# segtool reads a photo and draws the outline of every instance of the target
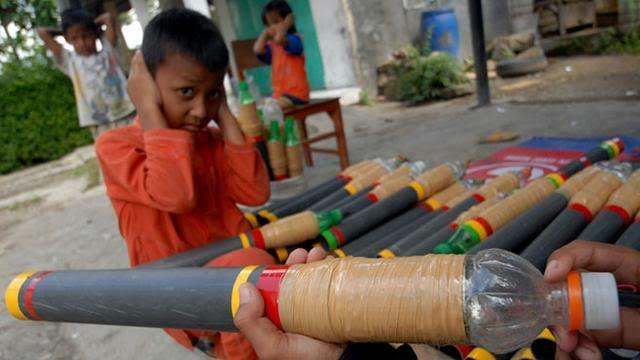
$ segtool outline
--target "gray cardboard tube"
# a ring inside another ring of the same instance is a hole
[[[545,198],[540,202],[497,231],[479,244],[468,251],[467,254],[474,254],[480,251],[491,248],[498,248],[510,251],[515,251],[523,246],[533,239],[536,235],[543,231],[553,220],[568,204],[568,199],[559,192],[554,192]]]
[[[615,245],[626,246],[640,251],[640,221],[636,221],[630,225],[627,229],[616,242]]]
[[[427,240],[433,240],[429,237],[434,234],[454,220],[462,213],[480,202],[478,199],[472,196],[466,199],[454,207],[444,212],[437,216],[431,221],[425,224],[410,234],[390,246],[388,249],[397,256],[403,256],[405,252],[418,244],[423,244],[428,248],[427,244]],[[439,242],[434,244],[432,248],[427,249],[427,253],[431,252]]]
[[[199,267],[204,265],[215,258],[235,250],[244,248],[238,235],[230,238],[207,245],[189,250],[163,259],[137,266],[136,269],[154,269],[188,267]],[[247,233],[248,236],[252,242],[251,236]]]
[[[235,279],[243,268],[222,268],[188,268],[159,270],[151,269],[64,271],[51,272],[43,276],[32,286],[30,303],[34,312],[42,320],[48,321],[167,328],[198,329],[216,331],[236,331],[231,312],[231,296]],[[31,318],[27,300],[26,290],[40,273],[35,273],[21,286],[18,298],[19,305],[23,312]],[[253,271],[248,281],[256,284],[263,267],[259,267]]]
[[[609,243],[615,241],[624,229],[626,224],[623,218],[616,212],[605,209],[599,212],[596,216],[578,236],[577,239],[585,240]]]
[[[575,239],[586,226],[589,222],[585,218],[582,213],[566,207],[556,218],[531,244],[530,243],[520,255],[534,265],[542,272],[544,270],[548,258],[552,252]]]
[[[410,256],[425,255],[433,251],[434,248],[439,244],[446,241],[454,234],[456,230],[446,225],[424,240],[416,244],[410,248],[404,251],[404,253],[400,256]]]
[[[393,232],[397,229],[415,221],[429,212],[421,206],[417,206],[412,208],[398,216],[382,224],[351,242],[339,248],[347,255],[352,255],[357,251],[367,246],[378,239],[384,237]]]

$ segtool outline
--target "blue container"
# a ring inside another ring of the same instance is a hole
[[[456,58],[458,57],[460,44],[460,39],[457,19],[454,10],[450,8],[426,11],[422,13],[422,37],[425,45],[429,46],[431,51],[438,51],[445,52]]]

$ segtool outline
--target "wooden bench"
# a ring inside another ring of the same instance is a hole
[[[295,106],[284,110],[284,115],[293,117],[298,125],[300,132],[306,166],[313,166],[312,152],[334,154],[338,156],[342,170],[349,166],[349,161],[340,103],[338,98],[330,98],[328,99],[313,99],[307,104]],[[266,65],[259,61],[253,51],[253,46],[255,39],[232,41],[232,47],[239,80],[245,80],[245,70],[253,68],[265,66]],[[333,131],[319,134],[309,138],[307,126],[307,117],[319,113],[327,113],[333,124]],[[338,146],[334,149],[312,147],[311,144],[329,139],[334,137]]]

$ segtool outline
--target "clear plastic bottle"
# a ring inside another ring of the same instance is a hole
[[[267,98],[264,105],[263,110],[263,115],[266,123],[271,124],[271,122],[275,121],[279,124],[283,124],[283,114],[281,109],[276,99],[272,98]]]
[[[471,343],[498,354],[509,352],[528,345],[545,327],[552,325],[562,325],[571,329],[616,329],[619,325],[619,307],[616,283],[612,273],[571,273],[568,282],[549,284],[545,282],[542,275],[534,266],[515,254],[500,249],[489,249],[465,259],[464,304],[464,315],[467,334]]]
[[[452,170],[456,179],[459,179],[463,177],[465,173],[466,169],[466,164],[460,161],[454,161],[452,162],[448,162],[446,163]]]

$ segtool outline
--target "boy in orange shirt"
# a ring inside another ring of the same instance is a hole
[[[273,98],[277,99],[282,108],[308,103],[310,90],[305,67],[305,59],[301,35],[297,33],[291,8],[285,0],[272,0],[265,7],[262,13],[262,20],[266,28],[255,42],[253,50],[261,61],[271,66],[271,75],[273,91]]]
[[[142,48],[133,58],[127,90],[139,114],[133,125],[109,131],[98,138],[96,149],[108,194],[118,218],[120,232],[126,241],[132,266],[160,259],[249,230],[249,226],[235,203],[255,206],[264,203],[270,196],[268,176],[262,160],[252,144],[246,142],[234,116],[230,112],[226,101],[223,80],[228,64],[228,52],[219,31],[209,19],[193,11],[181,9],[175,9],[161,13],[150,22],[145,30]],[[168,334],[188,349],[198,348],[216,357],[248,359],[256,357],[249,343],[239,334],[167,329]],[[258,249],[242,249],[214,259],[208,266],[239,266],[251,264],[273,264],[274,260],[265,251]],[[213,119],[219,128],[207,127]]]

